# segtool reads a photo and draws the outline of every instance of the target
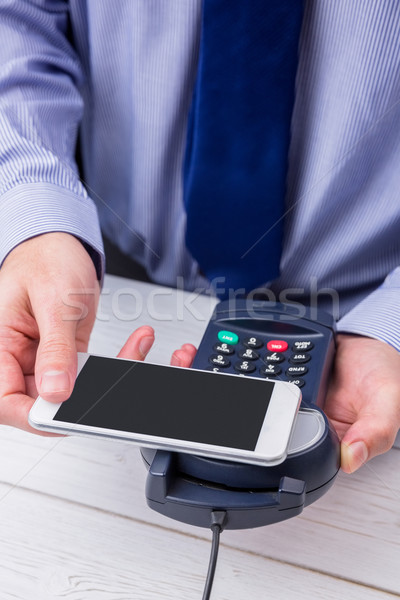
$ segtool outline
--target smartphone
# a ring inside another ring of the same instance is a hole
[[[40,430],[69,434],[93,435],[132,442],[141,446],[183,452],[220,459],[275,466],[285,460],[301,399],[300,389],[290,383],[224,374],[217,374],[213,372],[153,364],[117,358],[110,358],[80,353],[78,357],[78,374],[72,394],[68,400],[59,404],[50,403],[39,397],[30,411],[29,424]]]

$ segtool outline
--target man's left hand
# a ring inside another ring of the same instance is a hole
[[[341,468],[347,473],[352,473],[370,459],[389,450],[393,444],[400,426],[400,354],[388,344],[371,338],[353,335],[339,334],[337,338],[337,350],[333,374],[330,384],[325,408],[325,412],[338,433],[341,443]]]

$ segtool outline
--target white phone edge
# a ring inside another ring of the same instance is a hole
[[[275,384],[256,447],[254,451],[250,451],[186,441],[174,440],[120,431],[52,420],[62,404],[50,403],[39,396],[32,407],[29,416],[29,423],[32,427],[41,431],[88,437],[94,436],[113,440],[132,443],[138,446],[202,455],[211,458],[269,466],[274,466],[283,462],[287,457],[290,440],[294,429],[301,401],[301,390],[292,383],[270,380]],[[94,355],[86,353],[78,353],[78,362],[77,375],[81,371],[89,357]],[[219,373],[215,376],[225,376],[238,377],[234,374],[223,374]],[[182,367],[169,367],[171,368],[182,369]]]

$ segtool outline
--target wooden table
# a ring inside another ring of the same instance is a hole
[[[144,488],[146,472],[137,449],[123,443],[80,438],[44,438],[3,426],[0,430],[1,449],[0,470],[0,599],[52,600],[60,598],[70,600],[201,599],[210,550],[210,532],[170,520],[150,510],[145,503]],[[231,600],[242,599],[305,600],[324,599],[391,600],[400,594],[400,449],[399,445],[388,453],[373,460],[352,476],[340,474],[333,488],[300,516],[277,525],[247,531],[227,531],[222,534],[220,552],[212,598]],[[112,277],[106,277],[98,318],[91,340],[90,352],[114,356],[133,328],[145,323],[152,324],[156,331],[156,343],[149,356],[151,362],[168,363],[171,352],[185,342],[198,343],[215,303],[212,299]]]

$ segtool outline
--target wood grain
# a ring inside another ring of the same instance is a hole
[[[210,542],[198,538],[153,526],[21,489],[15,489],[4,497],[7,487],[3,485],[0,490],[4,498],[1,504],[0,568],[1,598],[5,600],[53,600],[60,598],[71,600],[153,600],[157,598],[195,600],[201,597],[208,561]],[[299,600],[335,600],[341,596],[349,600],[388,600],[391,596],[383,592],[251,554],[222,545],[212,598],[235,600],[246,598],[269,598]]]
[[[224,544],[311,569],[367,584],[394,593],[400,593],[399,577],[397,571],[400,558],[400,451],[393,450],[376,459],[352,476],[340,475],[331,491],[313,505],[305,509],[302,515],[284,523],[250,531],[224,532]],[[145,503],[144,492],[146,472],[137,449],[127,444],[82,438],[45,439],[5,427],[1,433],[2,447],[7,460],[0,463],[0,481],[34,490],[151,524],[209,538],[208,531],[188,526],[168,519],[150,510]]]

